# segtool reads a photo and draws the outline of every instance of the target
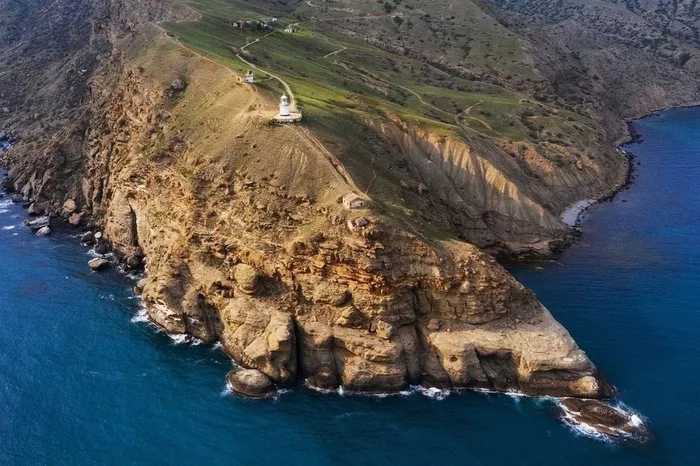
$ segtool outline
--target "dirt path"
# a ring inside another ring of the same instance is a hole
[[[158,24],[156,25],[166,36],[168,38],[184,50],[186,50],[199,58],[220,68],[224,68],[229,73],[237,79],[239,78],[239,75],[233,70],[227,66],[208,57],[207,57],[185,45],[176,37],[168,33],[167,30]],[[214,101],[214,105],[234,111],[238,112],[235,118],[239,118],[245,112],[241,112],[239,108],[235,108],[229,107],[220,103],[205,89],[198,86],[203,93],[210,99]],[[255,103],[256,97],[256,93],[251,93],[250,101],[246,107],[250,107]]]
[[[240,53],[235,56],[241,61],[252,68],[278,81],[283,87],[287,96],[289,97],[291,112],[298,112],[296,102],[296,98],[291,88],[288,83],[278,76],[267,71],[255,65],[242,57]],[[241,52],[246,52],[249,47],[260,42],[262,40],[279,31],[275,30],[247,44],[240,49]],[[289,27],[295,27],[299,25],[299,23],[295,23],[288,26]]]
[[[332,56],[336,55],[348,49],[348,47],[344,46],[342,46],[341,49],[335,51],[325,55],[325,56],[322,58],[327,59]]]

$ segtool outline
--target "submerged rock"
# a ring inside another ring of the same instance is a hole
[[[105,259],[100,258],[96,258],[89,261],[88,265],[92,271],[98,271],[103,270],[108,267],[109,267],[110,263],[110,262]]]
[[[651,432],[639,417],[635,414],[610,405],[602,401],[585,399],[566,398],[561,401],[567,420],[575,424],[584,424],[598,432],[613,437],[633,437],[644,441],[649,440],[652,436]]]
[[[273,397],[277,394],[277,390],[271,379],[258,370],[248,369],[241,369],[239,370],[230,372],[227,376],[227,381],[228,385],[233,392],[237,394],[253,398],[268,398]]]

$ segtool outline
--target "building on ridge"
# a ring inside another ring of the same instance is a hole
[[[289,98],[285,95],[283,95],[280,100],[279,109],[279,113],[274,117],[275,122],[280,123],[299,123],[302,119],[302,114],[299,112],[293,112],[291,104]]]
[[[247,71],[246,72],[246,73],[242,80],[245,83],[251,84],[255,83],[255,79],[253,70],[251,69]]]
[[[346,209],[363,209],[369,207],[369,201],[366,199],[353,192],[349,192],[342,197],[342,201],[343,205]]]

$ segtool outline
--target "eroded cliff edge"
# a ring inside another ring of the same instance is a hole
[[[150,22],[159,18],[148,15],[135,36],[116,26],[94,32],[106,54],[87,81],[84,101],[66,107],[68,124],[60,127],[49,142],[22,137],[6,158],[14,187],[40,210],[60,211],[65,199],[73,199],[82,221],[99,225],[119,255],[145,257],[147,271],[142,293],[152,320],[170,332],[189,334],[208,342],[219,340],[228,354],[242,365],[260,370],[277,384],[289,384],[301,377],[314,387],[369,392],[400,390],[409,384],[504,390],[559,396],[606,397],[611,391],[590,360],[529,290],[520,285],[490,256],[425,219],[415,222],[410,212],[404,217],[385,207],[353,212],[343,209],[338,199],[349,191],[362,192],[351,169],[312,132],[300,127],[270,127],[266,122],[275,109],[271,98],[237,82],[232,72],[188,51]],[[408,157],[405,184],[444,217],[455,218],[435,204],[448,205],[473,230],[490,236],[532,230],[534,244],[566,229],[557,218],[532,199],[541,194],[519,181],[518,164],[486,161],[497,149],[438,141],[389,118],[383,123],[365,122],[376,146],[385,147],[387,158],[397,153]],[[446,179],[452,183],[473,180],[483,198],[459,208],[465,197],[440,188]],[[439,155],[453,168],[434,174],[420,166]],[[503,226],[486,225],[481,208],[496,214]],[[156,9],[164,18],[180,13]],[[420,151],[400,148],[409,142]]]

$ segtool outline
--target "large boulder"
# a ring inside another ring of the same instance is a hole
[[[80,241],[82,244],[89,245],[95,244],[95,237],[93,232],[90,231],[83,233],[80,238]]]
[[[256,269],[246,264],[242,264],[235,265],[234,272],[234,278],[242,292],[247,294],[254,295],[258,293],[260,288],[260,275]]]
[[[273,397],[277,394],[277,390],[271,379],[258,370],[248,369],[242,369],[230,372],[227,376],[227,383],[229,387],[234,393],[248,397],[255,398],[268,398]]]
[[[69,217],[72,214],[77,211],[77,206],[76,202],[72,199],[69,199],[64,202],[62,209],[62,213],[65,217]]]
[[[36,236],[43,237],[48,236],[51,234],[51,230],[49,226],[45,226],[36,231]]]
[[[24,224],[33,230],[37,231],[45,227],[50,227],[50,219],[47,215],[42,217],[39,217],[32,220],[26,220]]]
[[[109,267],[110,263],[108,260],[100,258],[95,258],[91,260],[88,263],[89,268],[93,271],[98,271],[103,270],[108,267]]]
[[[103,255],[109,254],[111,251],[111,247],[108,242],[103,241],[99,241],[94,247],[94,251],[96,254]]]
[[[652,437],[652,433],[640,418],[633,413],[598,400],[568,398],[561,400],[561,405],[567,415],[570,422],[581,424],[585,424],[603,434],[614,437],[630,436],[643,440],[648,440]]]
[[[80,225],[83,219],[84,215],[83,213],[76,213],[78,212],[71,214],[69,218],[68,219],[68,223],[73,226],[77,226]]]

